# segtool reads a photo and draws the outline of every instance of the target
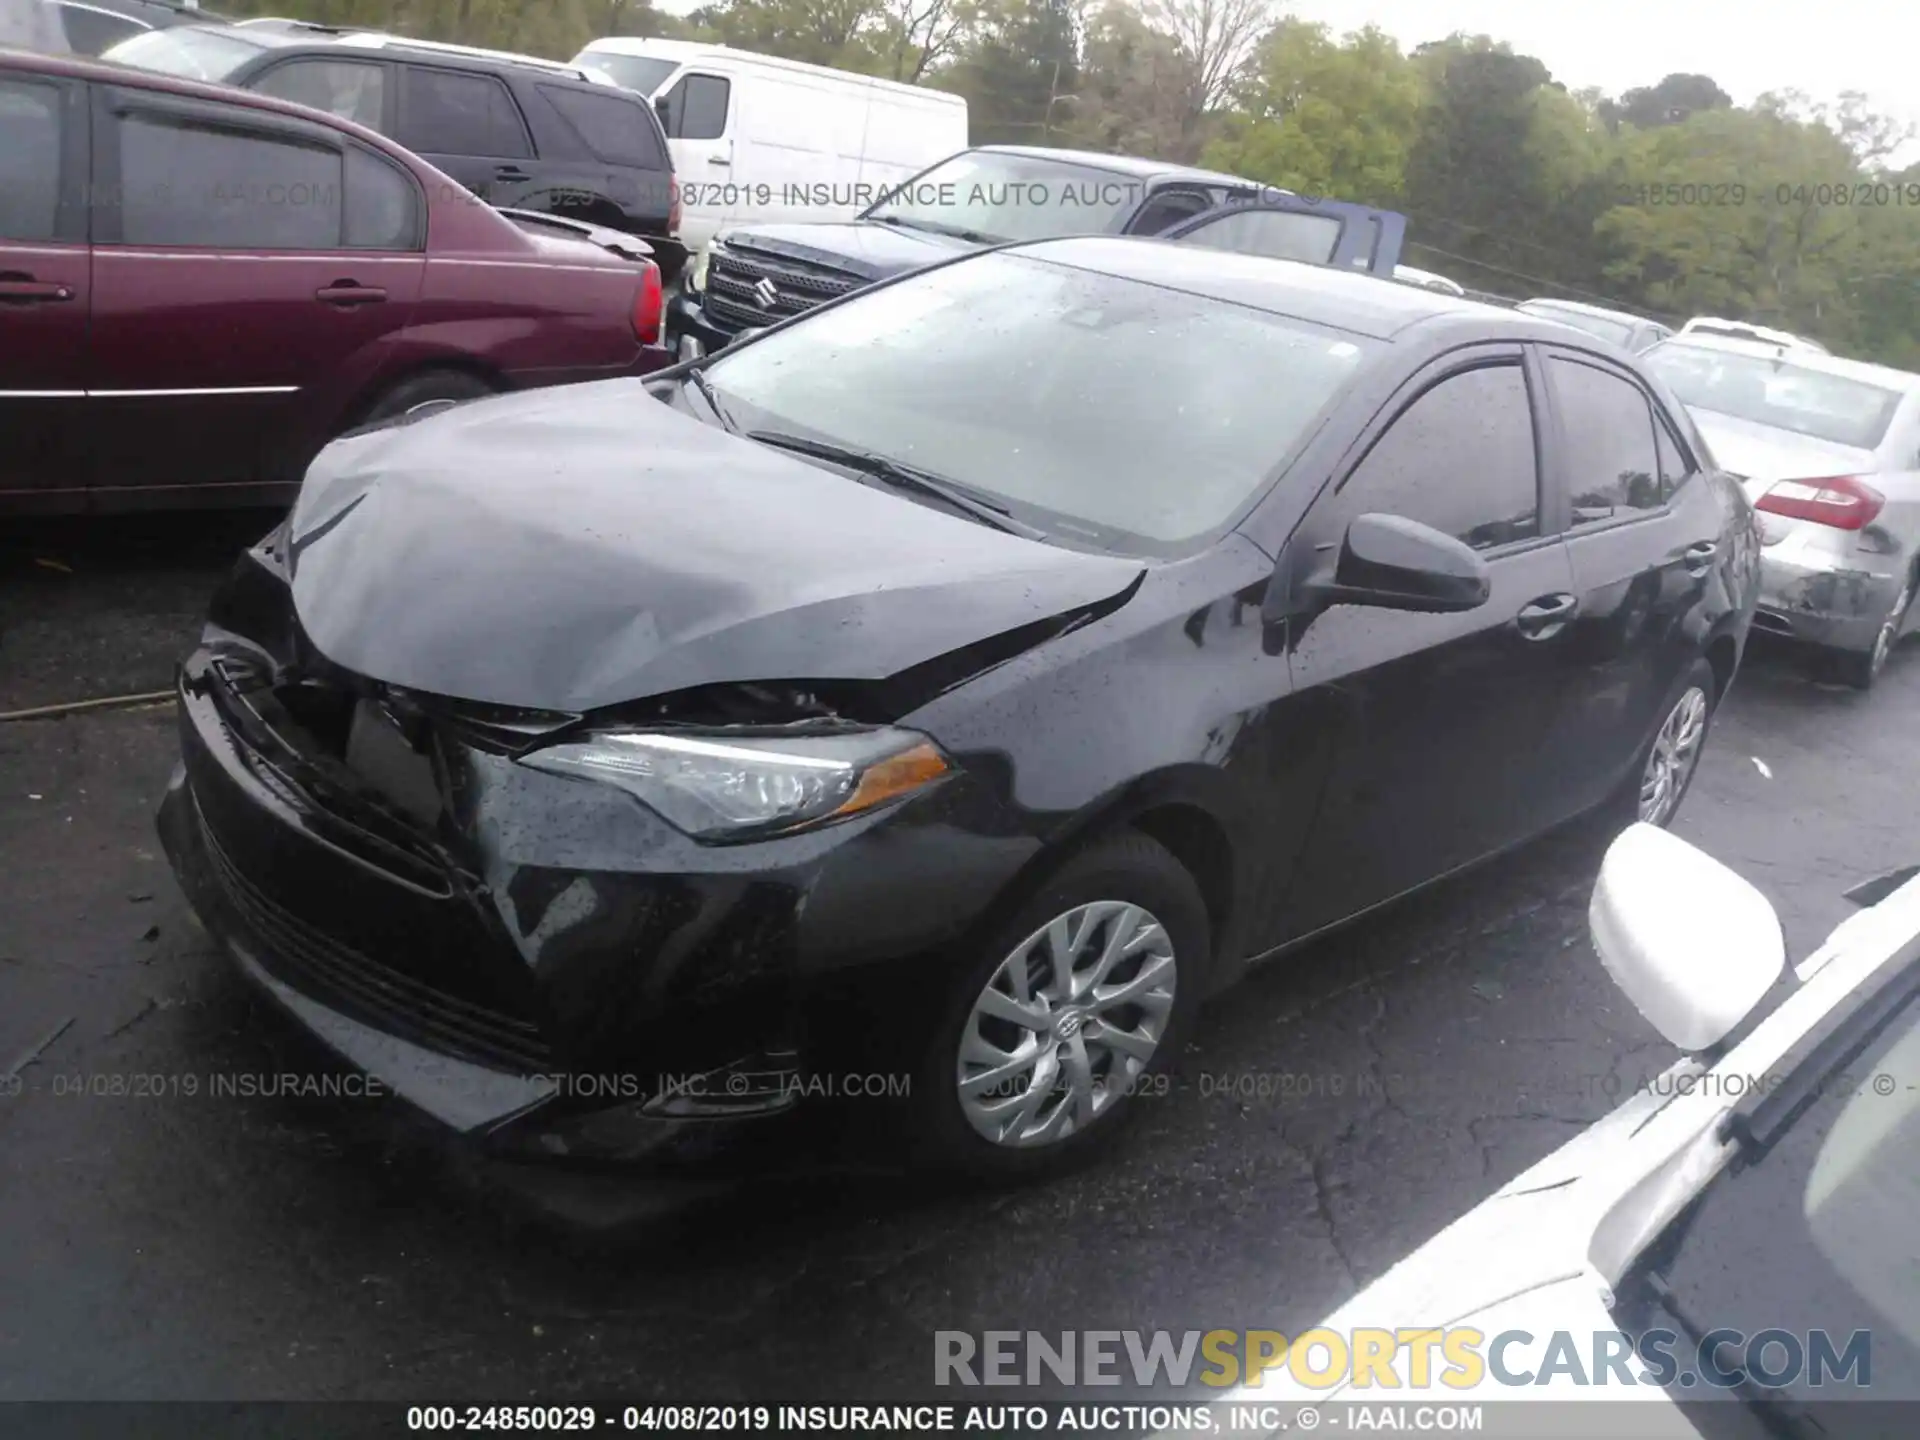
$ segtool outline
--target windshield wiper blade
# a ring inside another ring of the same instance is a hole
[[[704,373],[704,366],[687,371],[685,378],[691,383],[727,431],[737,433],[738,427],[719,400],[715,389]]]
[[[1000,243],[999,237],[992,236],[976,230],[929,221],[913,220],[899,216],[885,215],[870,217],[874,222],[914,230],[962,239],[974,244],[989,245]]]
[[[878,480],[893,488],[934,498],[984,525],[1029,539],[1044,539],[1044,532],[1014,519],[1007,510],[931,473],[873,453],[775,430],[752,430],[746,437],[767,445],[847,467]]]

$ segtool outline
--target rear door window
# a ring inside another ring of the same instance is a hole
[[[417,153],[515,159],[530,158],[533,152],[524,121],[507,87],[496,76],[415,65],[402,66],[402,99],[398,139]]]
[[[1574,527],[1603,523],[1664,505],[1661,461],[1656,447],[1654,414],[1644,393],[1627,379],[1593,365],[1557,356],[1549,361],[1564,440],[1564,461]]]
[[[643,102],[605,94],[544,85],[537,88],[595,156],[607,163],[651,170],[669,169],[657,136],[657,131]]]
[[[120,180],[120,243],[132,245],[210,247],[241,249],[333,249],[342,243],[342,156],[336,149],[194,117],[138,112],[121,116],[117,121]]]
[[[61,92],[53,85],[11,77],[0,79],[0,134],[7,138],[0,145],[0,240],[44,241],[56,238],[59,209],[62,137]]]

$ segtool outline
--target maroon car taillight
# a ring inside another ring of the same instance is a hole
[[[650,262],[645,266],[633,307],[632,322],[635,334],[642,345],[653,345],[659,342],[664,308],[664,296],[659,268]]]
[[[1885,501],[1882,493],[1854,477],[1841,476],[1777,482],[1756,502],[1756,508],[1764,512],[1812,522],[1847,531],[1858,531],[1870,523],[1882,511]]]

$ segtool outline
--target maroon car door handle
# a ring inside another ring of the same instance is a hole
[[[385,288],[360,285],[349,281],[341,281],[319,289],[315,293],[315,299],[328,304],[343,307],[384,302],[388,298]]]
[[[29,277],[0,277],[0,303],[21,304],[53,303],[71,301],[75,292],[68,286],[56,283],[35,281]]]

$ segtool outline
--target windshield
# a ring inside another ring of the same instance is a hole
[[[1645,353],[1643,359],[1670,387],[1684,405],[1837,444],[1871,451],[1885,436],[1902,396],[1897,391],[1794,364],[1786,358],[1751,355],[1670,340]]]
[[[1812,1354],[1808,1333],[1823,1335],[1840,1361],[1822,1377],[1809,1370],[1787,1376],[1770,1397],[1790,1405],[1845,1397],[1897,1399],[1920,1398],[1920,1195],[1920,1004],[1911,998],[1857,1054],[1841,1063],[1770,1147],[1725,1170],[1651,1263],[1672,1294],[1661,1310],[1703,1330],[1730,1329],[1752,1336],[1788,1324]],[[1724,1369],[1786,1360],[1778,1344],[1762,1359],[1755,1346],[1726,1346]],[[1849,1425],[1847,1405],[1827,1405],[1819,1413],[1828,1435],[1863,1434]],[[1845,1379],[1849,1343],[1871,1374]],[[1763,1075],[1749,1082],[1756,1091],[1777,1081]]]
[[[1017,254],[994,253],[939,267],[870,291],[720,357],[706,374],[742,427],[796,431],[921,468],[971,488],[1051,535],[1149,554],[1175,553],[1234,521],[1357,368],[1373,342],[1248,308]]]
[[[134,36],[104,51],[103,59],[151,71],[191,79],[215,81],[223,79],[240,65],[270,47],[266,43],[225,30],[174,27]]]
[[[986,243],[1112,232],[1146,195],[1146,181],[1113,171],[1037,157],[973,150],[957,155],[894,189],[866,212],[865,218],[907,224],[944,233],[966,234]]]
[[[679,62],[674,60],[617,53],[588,47],[570,62],[577,67],[597,69],[608,76],[620,86],[649,97],[653,96],[663,82],[679,68]]]
[[[1632,338],[1633,328],[1630,324],[1608,318],[1562,308],[1547,302],[1529,302],[1517,308],[1532,314],[1577,328],[1591,335],[1624,347]]]

